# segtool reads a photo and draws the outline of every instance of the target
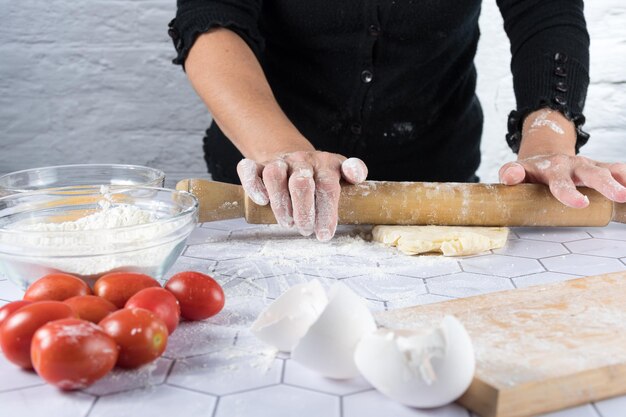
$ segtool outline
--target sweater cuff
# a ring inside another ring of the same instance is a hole
[[[558,111],[575,124],[577,134],[576,153],[588,141],[589,135],[581,129],[585,121],[583,112],[587,90],[589,83],[589,76],[585,66],[562,52],[545,52],[536,60],[522,64],[520,63],[513,72],[513,78],[517,104],[517,109],[510,113],[508,121],[508,133],[506,137],[508,144],[516,154],[519,150],[523,123],[527,115],[542,108],[549,108]]]
[[[233,12],[231,13],[220,11],[203,10],[199,12],[196,10],[179,15],[169,23],[168,35],[170,36],[178,55],[171,61],[175,64],[184,66],[185,61],[191,48],[198,37],[212,29],[220,27],[229,29],[238,34],[248,45],[257,57],[259,56],[264,47],[264,41],[259,32],[257,26],[257,22],[252,20],[244,14]]]

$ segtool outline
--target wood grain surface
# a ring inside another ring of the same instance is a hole
[[[626,222],[626,204],[615,204],[594,190],[582,187],[578,189],[590,199],[590,205],[584,209],[574,209],[565,206],[554,198],[546,186],[537,184],[523,184],[512,186],[496,184],[394,182],[383,182],[370,181],[357,185],[343,185],[339,205],[339,224],[395,224],[418,225],[485,226],[605,226],[612,220]],[[242,217],[250,223],[270,224],[277,223],[270,207],[255,205],[244,193],[240,186],[198,179],[182,180],[176,189],[189,191],[196,195],[200,202],[200,222]]]
[[[561,409],[626,393],[626,271],[577,279],[554,284],[500,292],[379,313],[376,320],[385,327],[417,329],[436,325],[447,313],[456,316],[466,327],[474,343],[477,365],[474,381],[459,403],[484,417],[526,417]]]

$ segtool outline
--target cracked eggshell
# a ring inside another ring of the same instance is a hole
[[[305,366],[327,377],[340,379],[356,377],[359,373],[354,362],[354,353],[358,343],[364,335],[375,330],[376,326],[374,319],[367,307],[364,300],[342,283],[336,283],[329,289],[329,301],[323,312],[292,351],[292,359]]]
[[[264,310],[251,326],[251,332],[261,340],[281,351],[290,352],[323,311],[328,302],[324,289],[318,280],[311,281],[291,287]]]
[[[381,329],[365,336],[358,345],[355,354],[356,365],[366,380],[388,397],[405,405],[420,408],[438,407],[453,402],[465,392],[472,382],[475,369],[475,358],[473,346],[469,335],[463,325],[454,316],[445,316],[439,327],[426,332],[417,332],[409,330],[395,330]]]

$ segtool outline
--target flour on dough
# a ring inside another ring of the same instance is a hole
[[[412,255],[431,252],[439,252],[446,256],[458,256],[475,254],[492,249],[500,248],[505,245],[508,234],[508,229],[504,227],[469,227],[447,226],[375,226],[372,232],[374,241],[382,243],[388,246],[397,246],[398,249],[406,254]]]

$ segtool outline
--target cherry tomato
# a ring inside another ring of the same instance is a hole
[[[136,368],[152,361],[161,356],[167,346],[168,332],[167,327],[164,322],[150,311],[140,308],[122,309],[112,313],[100,322],[100,325],[106,333],[114,339],[119,347],[119,354],[117,365],[124,368]]]
[[[169,335],[173,333],[179,323],[180,317],[180,307],[178,302],[172,293],[162,288],[147,288],[140,291],[131,297],[126,304],[124,308],[142,308],[151,311],[165,323],[168,329]]]
[[[30,304],[19,309],[6,319],[0,328],[0,346],[6,358],[15,364],[26,369],[32,368],[30,350],[32,337],[36,330],[48,322],[61,319],[78,317],[69,305],[56,301],[43,301]]]
[[[72,275],[60,273],[53,273],[40,278],[29,286],[24,295],[23,299],[31,301],[62,301],[75,296],[93,294],[87,284],[79,278]]]
[[[197,272],[188,271],[179,273],[171,277],[167,283],[165,288],[174,294],[180,304],[182,318],[183,317],[190,320],[202,320],[215,315],[223,308],[225,302],[224,293],[220,285],[210,276]]]
[[[107,274],[98,279],[94,286],[94,293],[99,296],[106,299],[114,304],[118,308],[123,308],[128,299],[141,290],[145,288],[154,287],[160,287],[159,282],[147,275],[138,273],[120,272],[116,272]]]
[[[17,300],[19,301],[14,301],[5,305],[0,308],[0,328],[3,322],[12,314],[23,306],[28,305],[32,303],[31,301],[23,300]]]
[[[82,296],[71,297],[63,302],[71,306],[81,319],[94,323],[98,323],[109,314],[117,310],[117,307],[109,301],[101,297],[90,295],[86,295]]]
[[[76,319],[63,319],[48,323],[38,329],[33,336],[31,347],[31,356],[34,369],[44,380],[64,390],[72,390],[85,388],[104,376],[113,369],[118,357],[118,348],[115,341],[95,324],[87,321]]]

